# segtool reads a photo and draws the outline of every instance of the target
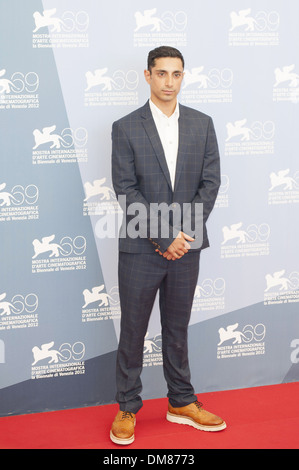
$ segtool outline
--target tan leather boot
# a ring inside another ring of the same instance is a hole
[[[127,411],[119,411],[116,416],[112,425],[110,433],[110,438],[114,443],[122,445],[126,445],[131,444],[134,440],[134,429],[136,421],[135,414]]]
[[[226,428],[226,423],[219,417],[207,411],[202,408],[203,404],[195,400],[195,402],[183,407],[173,407],[169,404],[166,419],[172,423],[185,424],[192,426],[197,429],[207,431],[218,431],[222,430]]]

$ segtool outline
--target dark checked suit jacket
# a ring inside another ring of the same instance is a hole
[[[161,230],[166,228],[169,223],[172,228],[172,214],[170,210],[170,219],[164,220],[159,213],[152,213],[150,203],[160,204],[165,203],[174,210],[179,209],[182,216],[182,223],[185,216],[191,217],[193,224],[195,215],[195,203],[203,203],[203,233],[188,233],[198,240],[191,243],[193,249],[198,250],[209,246],[206,226],[206,222],[213,207],[216,199],[220,183],[220,171],[218,145],[212,120],[209,116],[191,108],[180,105],[179,128],[179,145],[174,189],[172,189],[168,168],[163,149],[148,102],[144,106],[113,123],[112,132],[112,178],[114,189],[119,201],[126,199],[126,206],[121,205],[125,213],[119,240],[119,250],[134,253],[147,253],[154,252],[157,248],[162,252],[166,251],[178,232],[183,226],[176,226],[176,231],[170,230],[168,238]],[[153,234],[150,230],[150,220],[151,216],[158,218],[160,232]],[[130,222],[135,226],[140,236],[131,239],[126,230]],[[130,213],[129,205],[136,202],[135,208],[143,204],[144,209]],[[191,203],[188,208],[182,204]],[[122,198],[118,196],[127,196]]]

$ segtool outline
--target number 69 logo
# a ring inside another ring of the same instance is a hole
[[[11,89],[10,91],[16,93],[32,93],[36,92],[39,86],[39,77],[37,73],[35,72],[29,72],[25,74],[21,72],[15,72],[11,77],[10,83]]]

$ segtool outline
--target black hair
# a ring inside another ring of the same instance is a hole
[[[182,53],[177,49],[173,47],[169,46],[160,46],[150,51],[148,55],[147,64],[147,70],[151,71],[151,68],[155,66],[155,62],[157,58],[166,57],[177,58],[181,59],[183,67],[184,69],[184,59]]]

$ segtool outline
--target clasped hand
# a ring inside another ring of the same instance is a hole
[[[175,239],[167,249],[164,253],[157,249],[156,250],[160,255],[164,257],[168,260],[175,260],[180,259],[183,255],[187,253],[191,246],[188,242],[190,241],[191,243],[195,239],[191,237],[183,232],[179,232],[176,238]]]

